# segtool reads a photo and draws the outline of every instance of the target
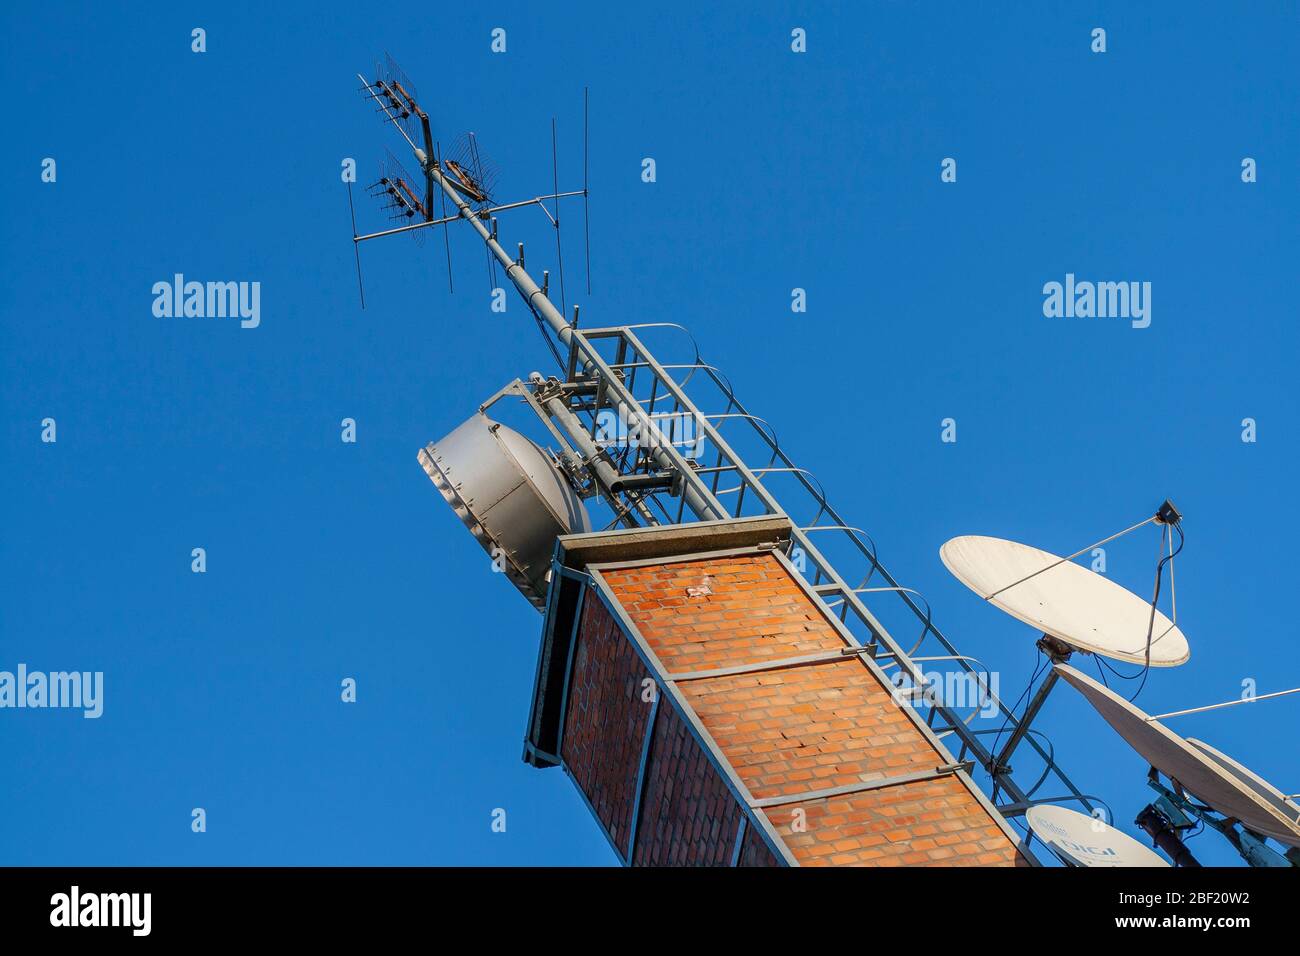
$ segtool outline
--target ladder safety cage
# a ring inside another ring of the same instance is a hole
[[[870,535],[844,521],[813,472],[796,465],[783,449],[771,425],[745,408],[723,371],[703,361],[692,338],[693,362],[661,364],[637,333],[646,328],[686,329],[675,323],[646,324],[570,330],[568,359],[550,387],[567,398],[571,412],[585,424],[593,441],[601,435],[601,412],[639,419],[643,431],[660,441],[650,448],[626,444],[605,457],[623,476],[644,475],[668,470],[674,480],[608,495],[615,524],[638,525],[637,516],[653,515],[646,523],[671,524],[768,514],[789,516],[794,526],[789,554],[801,553],[796,565],[818,597],[861,641],[873,658],[887,669],[896,668],[920,688],[926,683],[917,662],[937,665],[968,680],[997,707],[994,715],[981,715],[979,706],[961,718],[952,706],[923,693],[917,695],[929,725],[941,737],[952,736],[960,740],[959,762],[970,754],[991,780],[993,796],[1005,791],[1010,809],[1028,805],[1046,781],[1054,778],[1067,795],[1052,799],[1075,801],[1091,811],[1098,801],[1077,789],[1057,764],[1050,741],[1039,731],[1028,731],[1024,742],[1043,765],[1037,780],[1026,790],[1012,778],[1010,767],[996,767],[994,754],[981,738],[1015,733],[1021,722],[990,685],[987,668],[959,650],[934,623],[928,601],[918,592],[899,583],[882,564]],[[875,602],[891,595],[917,624],[919,632],[905,651],[867,603],[866,594]],[[686,415],[701,432],[703,454],[690,459],[654,428],[657,417]],[[817,534],[835,538],[852,552],[859,570],[851,584],[812,539]],[[717,392],[718,410],[702,411],[684,387],[693,379],[699,392],[710,387]],[[757,451],[763,464],[752,467],[736,449],[743,443]],[[787,478],[780,500],[763,482],[767,478]]]

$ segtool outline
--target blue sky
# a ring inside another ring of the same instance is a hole
[[[990,533],[1065,553],[1144,517],[1168,495],[1186,512],[1187,547],[1178,561],[1179,619],[1193,646],[1189,665],[1153,674],[1140,702],[1154,713],[1234,698],[1248,677],[1264,692],[1300,684],[1293,615],[1296,436],[1297,88],[1300,17],[1296,4],[1006,5],[653,5],[622,12],[607,4],[454,6],[434,15],[426,5],[105,5],[91,11],[59,3],[4,6],[6,117],[0,344],[0,441],[4,456],[0,669],[104,671],[104,717],[91,721],[69,711],[0,711],[0,864],[613,864],[613,856],[568,779],[519,761],[541,618],[496,575],[416,464],[417,448],[449,431],[501,385],[550,361],[518,302],[492,313],[483,253],[464,228],[452,237],[457,292],[448,296],[441,244],[392,240],[364,248],[368,309],[359,310],[340,161],[355,156],[365,182],[394,138],[360,102],[355,76],[388,49],[414,79],[442,140],[470,128],[502,169],[499,193],[524,199],[550,188],[550,117],[558,118],[561,188],[580,185],[582,87],[591,87],[592,296],[582,290],[580,231],[566,227],[566,280],[587,324],[682,321],[850,520],[870,531],[893,575],[925,593],[949,638],[998,669],[1013,699],[1033,668],[1032,632],[981,603],[942,569],[937,547],[956,533]],[[1064,686],[1040,720],[1077,784],[1107,797],[1124,828],[1148,799],[1141,762]],[[1174,721],[1291,792],[1300,791],[1300,696]],[[1152,282],[1152,324],[1043,317],[1042,286],[1065,277]],[[153,316],[151,286],[179,272],[193,279],[261,282],[261,324]],[[553,268],[553,238],[538,213],[502,220],[503,239],[529,241],[529,269]],[[1110,576],[1140,591],[1149,587],[1154,543],[1149,537],[1110,550]],[[1207,861],[1234,862],[1210,834],[1192,844]],[[358,680],[358,703],[339,702],[341,678]],[[791,28],[807,29],[808,53],[790,52]],[[958,442],[939,442],[942,418],[958,420]],[[190,832],[191,808],[207,809],[208,832]],[[492,28],[507,29],[507,53],[489,52]],[[807,289],[807,313],[790,312],[791,288]],[[1242,157],[1257,159],[1258,183],[1241,182]],[[206,548],[208,572],[190,573],[192,548]],[[957,183],[939,182],[944,157],[958,160]],[[358,193],[360,225],[384,223]],[[190,52],[192,28],[207,29],[207,53]],[[357,420],[358,442],[339,441],[342,418]],[[1107,53],[1088,50],[1095,26],[1107,29]],[[57,419],[57,444],[40,442],[43,418]],[[508,810],[507,833],[490,832],[495,807]],[[642,158],[656,159],[657,183],[640,181]],[[1244,417],[1257,419],[1258,442],[1241,442]],[[57,182],[41,182],[42,158],[57,160]]]

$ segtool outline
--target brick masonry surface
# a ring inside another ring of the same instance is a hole
[[[657,716],[647,758],[633,864],[640,866],[673,865],[731,865],[742,808],[670,702],[662,696],[656,709],[645,698],[645,679],[650,676],[614,619],[593,593],[585,602],[575,651],[562,750],[564,762],[623,858],[628,856],[640,758],[651,710]],[[738,863],[742,866],[774,866],[779,861],[753,832],[745,834]]]
[[[926,740],[881,681],[857,658],[830,663],[682,682],[677,686],[755,800],[930,770],[950,760]],[[775,555],[765,552],[604,571],[611,591],[669,674],[761,662],[842,648],[844,641]],[[1027,861],[965,785],[954,776],[818,800],[796,802],[762,810],[801,865],[1024,865]],[[565,762],[616,843],[626,848],[649,706],[641,700],[643,678],[650,676],[611,614],[590,594],[581,624],[563,746]],[[660,702],[648,764],[633,863],[640,865],[729,864],[742,809],[666,694]],[[774,865],[778,860],[750,827],[740,853],[741,865]]]
[[[641,700],[642,681],[650,675],[612,617],[593,595],[585,603],[582,623],[574,653],[561,753],[566,767],[604,825],[613,843],[626,851],[631,828],[638,766],[651,707]]]

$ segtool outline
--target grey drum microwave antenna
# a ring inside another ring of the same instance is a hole
[[[1160,856],[1125,833],[1092,816],[1052,804],[1039,804],[1029,808],[1026,813],[1026,821],[1033,833],[1068,865],[1082,867],[1169,867],[1168,863]]]
[[[555,537],[592,529],[583,502],[548,454],[526,437],[479,412],[442,439],[427,446],[418,453],[420,463],[447,503],[520,591],[537,608],[544,609]]]
[[[1238,844],[1238,849],[1249,857],[1230,823],[1235,821],[1257,836],[1270,837],[1290,847],[1300,847],[1300,808],[1258,776],[1203,742],[1186,740],[1094,679],[1067,665],[1057,664],[1054,669],[1061,677],[1078,690],[1108,724],[1153,768],[1172,782],[1172,790],[1156,786],[1157,791],[1168,794],[1184,811],[1189,809]],[[1184,797],[1189,794],[1221,816],[1222,820],[1212,819]]]
[[[1156,607],[1156,599],[1147,601],[1109,579],[1074,562],[1070,559],[1094,548],[1093,544],[1065,558],[1015,541],[980,535],[966,535],[950,539],[939,549],[942,562],[955,577],[991,605],[1041,632],[1037,645],[1053,664],[1065,663],[1076,650],[1149,667],[1172,667],[1186,662],[1191,654],[1183,632]],[[1005,769],[1013,752],[1022,741],[1058,679],[1056,671],[1049,671],[1026,707],[1018,725],[994,760],[993,771]],[[1162,526],[1170,548],[1168,560],[1162,557],[1157,573],[1157,595],[1164,564],[1173,558],[1171,527],[1178,528],[1182,516],[1167,500],[1155,515],[1098,543],[1103,544],[1153,522]]]

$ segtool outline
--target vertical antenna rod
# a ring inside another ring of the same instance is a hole
[[[586,270],[587,294],[591,297],[590,250],[588,168],[588,89],[584,86],[584,125],[583,178],[583,199]]]
[[[349,180],[347,187],[349,206],[351,216],[354,245],[354,253],[358,278],[361,309],[365,310],[364,290],[359,253],[359,245],[356,241],[357,236],[354,205],[353,203],[351,183]]]
[[[555,228],[558,268],[560,281],[561,303],[561,312],[567,311],[560,226],[557,149],[556,142],[556,121],[552,116],[552,148],[553,170],[553,192],[555,196],[554,230]]]
[[[454,293],[454,284],[452,276],[452,265],[449,241],[448,226],[444,221],[443,230],[448,272],[449,292]],[[446,220],[445,196],[441,191],[439,195],[440,217]],[[441,164],[441,155],[440,144],[436,144],[437,151],[434,155],[435,164]],[[430,197],[429,208],[432,209],[432,201]],[[432,177],[429,182],[432,183]]]

